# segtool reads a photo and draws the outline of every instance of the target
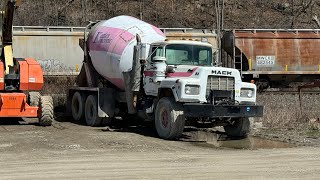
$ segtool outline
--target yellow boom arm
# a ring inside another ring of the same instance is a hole
[[[5,74],[9,74],[9,67],[14,65],[13,58],[12,39],[12,32],[13,18],[14,10],[21,4],[21,0],[8,0],[2,4],[1,13],[1,40],[1,58],[5,65]]]

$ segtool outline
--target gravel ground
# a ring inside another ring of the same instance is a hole
[[[186,127],[183,138],[176,141],[167,141],[157,138],[153,130],[145,127],[113,128],[104,127],[92,128],[69,122],[55,122],[52,127],[38,127],[33,119],[27,119],[19,122],[6,120],[0,126],[0,169],[1,179],[257,179],[295,179],[299,178],[316,179],[320,176],[320,151],[313,147],[295,147],[289,144],[282,143],[255,138],[249,138],[241,140],[234,140],[226,138],[223,134],[209,133]]]

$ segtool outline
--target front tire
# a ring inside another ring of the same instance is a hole
[[[250,123],[249,118],[239,118],[234,120],[233,124],[232,124],[225,126],[224,127],[226,134],[231,137],[247,137],[250,132]]]
[[[156,108],[155,119],[155,124],[156,130],[160,138],[165,139],[175,139],[181,136],[182,135],[185,123],[185,118],[182,105],[178,103],[172,98],[165,97],[160,99],[158,103]]]
[[[102,117],[101,119],[98,115],[98,110],[97,97],[93,95],[89,95],[87,99],[85,105],[85,116],[86,124],[93,127],[101,125]]]

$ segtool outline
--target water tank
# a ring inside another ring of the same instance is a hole
[[[139,34],[142,40],[142,43],[151,43],[165,40],[165,35],[161,30],[154,26],[133,17],[127,16],[119,16],[108,20],[102,21],[96,24],[89,33],[87,44],[89,53],[94,67],[99,74],[113,84],[124,91],[124,83],[122,73],[131,70],[132,66],[133,58],[133,50],[136,43],[136,35]]]

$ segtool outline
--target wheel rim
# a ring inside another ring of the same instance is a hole
[[[161,126],[165,129],[169,128],[168,127],[169,121],[169,117],[168,112],[164,107],[161,112],[161,117],[160,115],[161,121]]]
[[[100,125],[101,121],[101,120],[98,116],[97,106],[96,101],[97,103],[96,97],[92,96],[89,96],[87,99],[85,107],[85,114],[86,124],[89,126],[96,126]]]

